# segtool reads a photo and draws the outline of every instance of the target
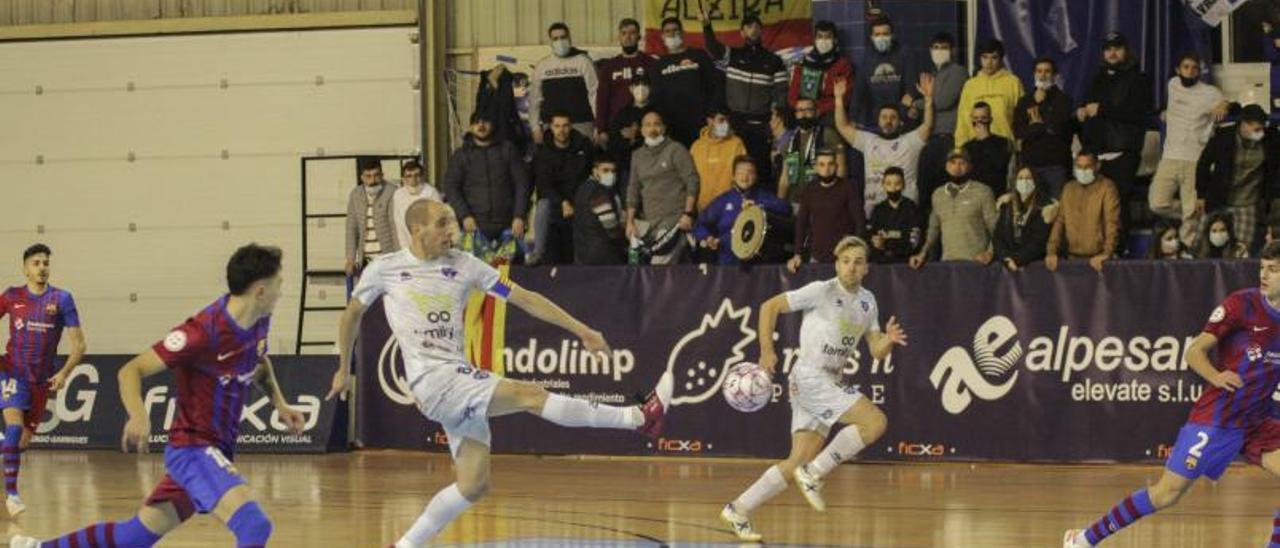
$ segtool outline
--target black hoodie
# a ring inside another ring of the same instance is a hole
[[[1081,137],[1085,148],[1097,153],[1120,152],[1139,153],[1143,147],[1146,131],[1151,122],[1152,106],[1152,88],[1149,78],[1131,62],[1125,62],[1115,67],[1101,66],[1083,99],[1082,106],[1091,103],[1099,103],[1097,116],[1084,121]]]
[[[591,172],[594,148],[591,140],[576,130],[570,130],[568,147],[563,149],[556,147],[550,130],[546,130],[544,137],[543,144],[537,147],[533,159],[534,183],[540,198],[550,200],[552,204],[550,209],[553,219],[561,219],[561,203],[567,201],[572,203],[575,197],[577,188]]]
[[[464,143],[449,159],[444,181],[444,189],[448,202],[454,209],[460,221],[471,215],[475,218],[480,229],[486,232],[500,232],[510,226],[515,217],[524,218],[528,208],[529,179],[521,153],[509,141],[499,141],[486,146],[478,146],[469,133],[464,139]]]

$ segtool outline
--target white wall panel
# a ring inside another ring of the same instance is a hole
[[[416,46],[408,41],[409,28],[381,29],[0,44],[0,121],[0,173],[10,205],[0,220],[0,283],[20,283],[18,253],[35,240],[54,247],[54,282],[77,295],[93,352],[135,352],[224,291],[224,263],[236,246],[251,241],[280,245],[286,253],[285,295],[273,321],[272,344],[277,352],[293,351],[301,276],[301,155],[411,152],[417,148],[416,122],[417,92],[410,87],[416,71]],[[320,268],[332,268],[341,251],[340,220],[327,220],[330,227],[315,238]],[[328,173],[318,203],[341,206],[354,180],[354,171]]]

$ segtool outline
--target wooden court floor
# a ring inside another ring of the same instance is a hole
[[[1088,523],[1127,493],[1159,477],[1157,466],[1078,466],[959,464],[846,464],[827,478],[827,513],[814,513],[795,491],[786,492],[752,516],[771,546],[944,547],[1058,547],[1063,529]],[[493,493],[447,529],[436,543],[442,546],[738,546],[717,520],[718,509],[757,477],[767,463],[753,460],[594,459],[500,456],[494,458]],[[398,451],[367,451],[319,457],[244,455],[236,461],[276,524],[271,546],[344,547],[387,546],[415,519],[433,492],[451,482],[449,461],[445,455]],[[37,451],[26,454],[20,484],[29,511],[15,521],[5,518],[9,534],[20,531],[44,538],[100,520],[126,518],[164,471],[160,455],[137,456],[106,452]],[[1112,538],[1105,547],[1263,547],[1270,535],[1272,513],[1280,504],[1280,480],[1254,468],[1236,466],[1219,482],[1198,484],[1178,508],[1151,517]],[[171,547],[232,546],[232,536],[210,517],[196,517],[158,545]]]

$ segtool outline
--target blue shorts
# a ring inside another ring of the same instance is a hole
[[[17,408],[25,410],[30,408],[32,403],[32,392],[30,384],[25,375],[0,370],[0,409]]]
[[[1202,476],[1215,480],[1219,479],[1234,459],[1240,454],[1245,442],[1245,430],[1237,428],[1224,428],[1188,423],[1182,427],[1172,452],[1166,463],[1166,469],[1188,479],[1196,479]]]
[[[165,463],[168,474],[166,480],[172,479],[185,493],[197,513],[210,513],[226,493],[232,489],[246,483],[229,459],[217,447],[207,446],[175,447],[167,446],[165,450]],[[165,491],[163,483],[157,487],[157,492]],[[151,498],[159,500],[154,493]]]

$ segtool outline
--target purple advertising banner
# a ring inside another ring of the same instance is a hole
[[[1110,262],[1101,275],[1082,263],[1067,263],[1055,274],[1037,266],[1017,273],[975,264],[933,264],[918,272],[904,267],[873,267],[864,285],[876,295],[883,325],[893,315],[907,330],[911,342],[883,362],[870,359],[864,343],[845,368],[845,378],[889,416],[888,434],[862,454],[871,459],[982,459],[1024,461],[1136,461],[1163,458],[1202,387],[1198,377],[1187,367],[1182,354],[1220,301],[1232,291],[1257,285],[1257,262]],[[779,322],[777,347],[783,372],[777,375],[774,400],[758,413],[739,413],[728,406],[718,391],[725,372],[736,363],[758,361],[756,333],[758,306],[769,297],[833,275],[831,267],[813,267],[794,275],[777,266],[747,269],[688,266],[663,268],[513,268],[510,277],[523,287],[545,295],[605,335],[613,349],[612,360],[597,364],[571,335],[508,306],[502,372],[508,378],[538,383],[550,391],[625,406],[649,391],[663,371],[674,373],[677,393],[663,436],[656,441],[628,432],[565,429],[526,415],[493,420],[493,444],[496,452],[628,455],[666,454],[781,457],[788,451],[790,415],[785,378],[798,356],[800,315],[787,315]],[[366,314],[361,334],[359,436],[366,447],[445,448],[445,436],[416,411],[380,304]]]

